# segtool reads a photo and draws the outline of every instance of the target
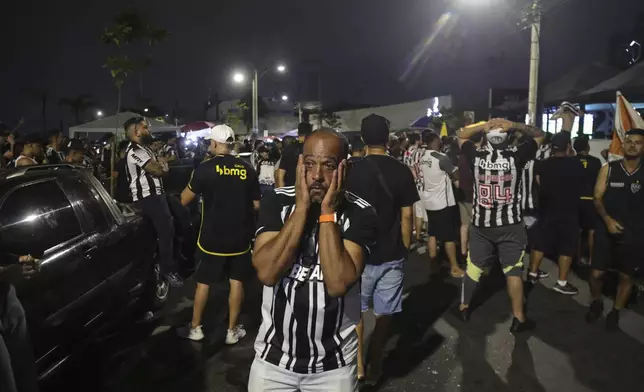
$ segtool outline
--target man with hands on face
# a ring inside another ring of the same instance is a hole
[[[360,301],[357,282],[361,275],[365,260],[375,239],[377,231],[377,218],[374,210],[366,201],[343,189],[347,143],[332,130],[322,129],[311,134],[304,143],[303,153],[298,160],[295,186],[279,188],[267,193],[261,203],[253,257],[253,264],[264,287],[262,305],[262,323],[255,342],[256,356],[251,369],[248,388],[252,392],[268,390],[295,391],[357,391],[356,367],[357,347],[356,326],[360,319]]]

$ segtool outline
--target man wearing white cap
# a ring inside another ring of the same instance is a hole
[[[229,323],[225,344],[235,344],[247,334],[242,326],[237,324],[244,293],[243,282],[254,273],[250,253],[251,243],[254,233],[254,224],[255,210],[259,210],[260,191],[258,179],[255,171],[250,164],[241,159],[231,155],[231,147],[234,141],[234,131],[224,124],[213,127],[206,139],[209,143],[208,151],[214,157],[200,164],[194,172],[188,185],[181,194],[181,201],[184,206],[189,205],[199,194],[203,200],[200,232],[197,241],[197,267],[195,278],[197,283],[191,324],[179,330],[180,336],[193,340],[202,340],[204,336],[201,326],[203,312],[207,302],[210,285],[228,278],[230,283],[229,304]]]

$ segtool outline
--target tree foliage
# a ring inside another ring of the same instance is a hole
[[[243,121],[248,130],[252,128],[252,93],[248,93],[241,99],[238,107],[241,109]],[[269,113],[269,109],[264,100],[260,97],[258,97],[258,118],[264,117]]]
[[[90,94],[85,93],[79,95],[75,97],[67,97],[59,99],[59,106],[67,106],[71,110],[75,117],[75,124],[77,125],[80,123],[82,115],[89,109],[98,105]]]
[[[166,30],[155,28],[139,13],[135,11],[129,10],[120,13],[115,17],[113,26],[106,28],[100,37],[102,42],[116,48],[116,54],[109,55],[103,67],[108,69],[115,85],[119,92],[119,111],[120,109],[120,92],[126,78],[130,76],[135,72],[149,67],[152,62],[152,57],[150,53],[146,53],[141,57],[136,58],[127,56],[127,48],[137,43],[144,43],[149,49],[165,39],[169,34]],[[137,53],[141,52],[137,49]]]

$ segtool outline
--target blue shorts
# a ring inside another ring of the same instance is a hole
[[[362,274],[361,285],[361,308],[362,312],[366,312],[369,307],[369,301],[373,297],[374,313],[377,315],[391,315],[402,311],[402,301],[403,283],[404,271],[403,273],[404,260],[386,262],[379,265],[366,265]]]

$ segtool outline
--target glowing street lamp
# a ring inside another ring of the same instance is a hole
[[[288,101],[288,96],[286,95],[282,95],[282,98],[281,96],[282,101]]]
[[[99,111],[97,111],[96,115],[98,116],[96,117],[100,117],[99,118],[103,116],[103,113],[100,109]]]
[[[233,81],[236,83],[240,84],[244,82],[245,80],[245,76],[244,74],[240,72],[236,72],[233,76]]]
[[[145,108],[144,111],[145,112],[147,113],[149,110],[148,108]]]
[[[276,68],[279,73],[283,73],[286,72],[286,66],[282,64],[279,64]]]

